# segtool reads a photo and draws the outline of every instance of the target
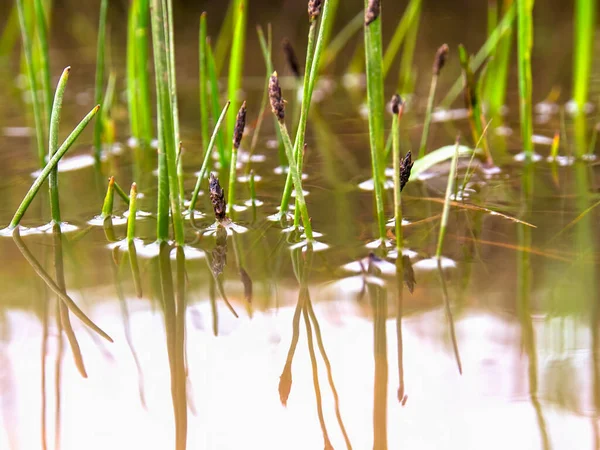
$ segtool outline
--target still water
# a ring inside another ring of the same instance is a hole
[[[59,166],[63,232],[49,226],[48,198],[45,192],[31,206],[19,235],[0,236],[0,449],[181,449],[274,449],[367,448],[414,449],[600,449],[598,419],[600,388],[598,280],[598,166],[593,157],[575,163],[568,157],[593,136],[598,117],[596,108],[578,125],[562,109],[568,99],[570,73],[556,61],[570,54],[571,18],[558,7],[536,9],[540,39],[534,53],[536,149],[542,159],[529,167],[519,161],[520,145],[515,68],[511,72],[507,114],[491,121],[489,140],[499,172],[493,174],[478,167],[452,209],[440,268],[434,259],[449,165],[442,162],[404,189],[405,271],[397,275],[395,252],[371,248],[375,237],[367,120],[364,110],[364,81],[341,76],[342,67],[333,67],[318,85],[308,127],[304,189],[321,250],[313,253],[295,245],[301,238],[268,218],[276,212],[284,183],[271,120],[266,120],[253,155],[248,153],[261,99],[264,75],[254,34],[250,32],[243,97],[249,102],[249,128],[242,143],[239,174],[252,167],[256,175],[257,202],[252,206],[247,176],[239,181],[236,227],[227,234],[210,232],[214,219],[206,192],[201,195],[195,220],[186,219],[186,246],[183,251],[155,244],[156,152],[139,153],[128,146],[125,98],[115,108],[118,143],[107,150],[100,169],[94,166],[89,133]],[[0,116],[0,224],[6,226],[37,171],[29,107],[23,100],[21,79],[8,71],[19,62],[3,62]],[[453,51],[460,41],[477,50],[486,32],[474,15],[425,8],[416,58],[416,95],[402,120],[402,152],[419,145],[431,60],[438,45],[446,39]],[[178,49],[186,193],[189,198],[202,157],[197,115],[195,43]],[[93,102],[93,55],[77,67],[72,58],[94,52],[74,44],[58,32],[53,45],[53,74],[58,75],[63,61],[74,66],[65,101],[64,131],[70,128]],[[125,187],[135,180],[140,193],[136,243],[129,246],[125,240],[127,206],[117,198],[111,227],[99,218],[108,175]],[[466,116],[458,109],[436,115],[431,131],[430,149],[452,144],[457,133],[470,137]],[[108,342],[83,324],[58,301],[54,288],[64,292],[115,342]],[[459,75],[458,62],[451,59],[438,91],[445,93]],[[546,162],[554,132],[562,130],[560,163]],[[283,68],[284,92],[291,112],[296,102],[293,82]],[[295,21],[287,15],[273,26],[276,43]],[[296,24],[289,36],[301,50],[305,27]],[[67,13],[93,24],[96,19],[68,4]],[[433,38],[428,30],[447,25],[448,37]],[[124,51],[113,38],[114,65],[119,65]],[[592,99],[597,100],[599,69],[592,78]],[[358,11],[341,11],[339,28]],[[458,180],[465,178],[469,159],[460,162]],[[392,220],[391,190],[387,191],[386,214]],[[123,24],[114,17],[114,36],[124,33]],[[190,5],[176,10],[185,23]],[[563,45],[549,49],[546,42],[564,39]],[[180,40],[195,33],[184,29]],[[219,15],[212,2],[205,7]]]

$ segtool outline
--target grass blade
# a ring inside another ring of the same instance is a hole
[[[78,137],[99,110],[99,104],[91,110],[71,133],[49,161],[38,176],[25,196],[12,219],[8,228],[13,229],[18,226],[22,218],[44,182],[48,177],[50,173],[57,165],[60,160],[73,144]]]
[[[501,38],[503,38],[511,30],[516,14],[515,4],[513,4],[508,9],[496,28],[489,36],[478,52],[471,60],[471,71],[477,71],[496,47]],[[459,77],[453,85],[441,103],[442,108],[449,108],[460,94],[462,90],[462,77]]]
[[[58,149],[58,134],[64,94],[70,71],[70,66],[64,69],[59,82],[55,94],[54,102],[52,108],[49,135],[49,159],[52,158]],[[50,173],[49,178],[49,185],[52,220],[55,223],[61,223],[58,186],[58,174],[56,166]]]
[[[373,175],[379,238],[383,241],[386,237],[383,193],[383,166],[382,162],[384,147],[384,111],[382,41],[381,28],[381,19],[377,18],[369,24],[365,23],[364,31],[366,62],[368,103],[369,115],[369,132],[372,169]],[[369,1],[365,0],[366,9]]]
[[[46,16],[43,5],[41,0],[34,0],[34,7],[36,19],[36,33],[38,38],[40,63],[42,73],[41,74],[42,95],[44,111],[45,129],[49,129],[49,123],[51,112],[52,98],[51,89],[49,57],[48,30]]]
[[[420,10],[422,0],[411,0],[398,24],[391,40],[386,49],[383,59],[383,76],[386,77],[400,48],[411,25]]]
[[[37,82],[35,74],[32,47],[31,37],[27,26],[24,0],[16,0],[24,52],[30,92],[32,103],[35,127],[38,160],[41,168],[45,163],[45,150],[43,142],[44,136],[43,128],[42,107],[39,101]]]
[[[518,61],[520,112],[520,117],[523,151],[527,159],[530,161],[533,155],[532,131],[532,87],[531,64],[531,54],[533,43],[533,30],[532,15],[534,0],[517,0],[518,16]]]
[[[207,27],[206,20],[207,15],[205,11],[200,15],[199,38],[199,89],[200,119],[202,139],[202,148],[207,149],[209,138],[209,110],[207,88],[208,79],[207,74],[207,62],[206,51]]]
[[[207,148],[205,151],[204,158],[196,183],[190,202],[188,212],[192,214],[198,197],[202,181],[206,176],[207,173],[213,146],[214,146],[220,128],[225,118],[231,102],[228,101],[222,111],[216,124]]]
[[[106,32],[106,21],[108,4],[108,0],[102,0],[100,6],[100,10],[98,32],[97,43],[96,66],[95,82],[94,103],[101,104],[104,90],[105,64]],[[101,147],[102,144],[101,139],[103,128],[103,120],[97,120],[94,125],[94,145],[96,162],[100,163]],[[102,105],[101,107],[100,115],[102,115]]]
[[[574,89],[573,97],[579,113],[585,111],[585,105],[588,100],[589,83],[591,74],[594,43],[594,38],[596,19],[597,0],[576,0],[575,5],[575,49],[573,57],[574,75],[573,83]]]
[[[181,205],[176,165],[177,152],[171,88],[169,81],[169,66],[168,51],[169,45],[167,29],[165,25],[168,21],[167,16],[163,3],[159,0],[152,0],[151,15],[156,83],[158,117],[159,157],[159,205],[157,225],[157,238],[160,243],[168,239],[169,219],[169,211],[164,202],[168,198],[176,243],[179,247],[184,244],[184,231],[181,213]]]
[[[236,118],[236,113],[239,108],[238,93],[241,87],[245,47],[245,39],[247,15],[247,0],[236,0],[234,15],[233,42],[231,50],[228,79],[228,97],[232,104],[232,107],[227,120],[227,135],[232,137]],[[225,153],[225,168],[229,167],[231,157],[231,153]]]

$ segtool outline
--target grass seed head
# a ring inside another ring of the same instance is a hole
[[[365,25],[368,26],[378,18],[380,14],[381,8],[381,0],[369,0],[368,6],[365,12]]]
[[[393,114],[398,115],[400,112],[401,107],[405,104],[404,103],[401,97],[397,93],[392,96],[391,103],[391,107]]]
[[[210,174],[209,187],[210,197],[213,207],[216,219],[220,222],[226,218],[226,202],[224,192],[220,185],[218,178],[212,173]]]
[[[233,147],[238,150],[242,139],[244,131],[246,122],[246,112],[247,114],[246,102],[244,101],[237,115],[234,129],[233,142]]]
[[[405,157],[401,164],[400,171],[400,190],[401,192],[409,180],[412,168],[414,163],[412,159],[411,151],[409,150],[405,156]]]
[[[270,102],[272,111],[281,123],[285,118],[285,107],[278,78],[277,72],[273,72],[272,76],[270,77],[268,89]]]
[[[317,19],[321,12],[322,4],[323,4],[323,0],[309,0],[308,5],[308,11],[309,21],[311,22]]]
[[[433,67],[433,75],[438,76],[445,63],[448,55],[449,49],[448,44],[443,44],[437,51],[435,57]]]

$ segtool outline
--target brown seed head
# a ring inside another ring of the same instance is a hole
[[[226,202],[223,189],[220,186],[218,178],[212,173],[210,175],[209,186],[210,198],[212,203],[216,218],[219,222],[223,221],[226,217]]]
[[[246,114],[247,110],[246,106],[246,102],[244,101],[237,115],[234,129],[233,142],[233,147],[238,150],[242,139],[244,131],[246,122]]]
[[[433,67],[433,75],[437,76],[440,72],[444,65],[448,56],[449,48],[447,44],[443,44],[437,51],[435,57]]]
[[[412,159],[411,151],[409,150],[405,156],[405,157],[401,164],[400,169],[400,190],[401,192],[409,180],[412,168],[414,163]]]
[[[323,0],[309,0],[308,5],[308,11],[309,21],[311,22],[317,19],[317,18],[320,14],[323,2]]]
[[[381,9],[381,0],[369,0],[368,6],[365,12],[365,25],[368,26],[379,17]]]
[[[397,115],[400,113],[400,109],[403,105],[404,103],[402,99],[398,94],[394,94],[391,100],[391,107],[393,114]]]
[[[284,38],[282,42],[282,48],[287,62],[295,77],[299,79],[301,75],[300,68],[296,54],[289,39]]]
[[[273,72],[272,76],[270,77],[268,90],[269,92],[269,97],[272,111],[281,123],[285,118],[285,107],[278,78],[277,72]]]

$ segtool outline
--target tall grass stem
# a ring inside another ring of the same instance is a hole
[[[364,31],[367,80],[367,91],[369,114],[369,135],[371,154],[371,158],[379,238],[383,241],[386,237],[384,207],[383,177],[384,125],[383,64],[382,49],[381,18],[378,18],[368,25],[365,24]],[[366,9],[369,1],[365,0]]]
[[[62,109],[64,94],[70,71],[70,67],[66,67],[59,80],[56,91],[52,108],[49,132],[49,148],[48,157],[50,161],[58,149],[58,135]],[[58,172],[56,167],[50,172],[49,179],[50,198],[52,221],[55,223],[61,223],[58,186]]]
[[[98,32],[97,43],[96,66],[94,102],[97,104],[102,104],[100,113],[102,116],[102,107],[109,107],[102,100],[104,90],[105,64],[106,42],[106,24],[108,4],[108,0],[102,0],[100,6],[100,10]],[[103,124],[102,120],[96,120],[94,126],[94,145],[96,162],[99,163],[102,143],[102,132]]]
[[[29,89],[33,110],[38,160],[40,167],[43,167],[45,163],[45,148],[43,140],[44,138],[44,121],[42,115],[42,107],[39,100],[38,93],[38,86],[35,73],[32,46],[32,42],[28,26],[27,25],[24,0],[16,0],[22,39],[24,53],[29,85]]]
[[[205,151],[204,158],[191,198],[188,210],[191,215],[197,201],[202,181],[205,177],[208,169],[213,147],[218,135],[222,124],[225,119],[228,110],[230,106],[230,102],[228,101],[222,111],[218,119],[209,142],[208,146]]]

